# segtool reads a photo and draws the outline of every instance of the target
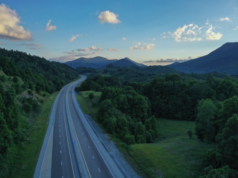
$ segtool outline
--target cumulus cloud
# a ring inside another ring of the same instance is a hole
[[[18,15],[16,11],[9,8],[4,4],[1,4],[0,7],[0,38],[10,40],[31,40],[31,38],[32,36],[30,31],[26,31],[23,27],[24,26],[19,25],[21,21],[20,22],[20,18]]]
[[[42,48],[44,47],[40,45],[35,43],[28,44],[24,43],[23,43],[20,45],[26,46],[31,49],[36,50]]]
[[[128,49],[135,50],[139,49],[139,46],[142,44],[139,42],[134,46],[133,46]]]
[[[96,46],[91,46],[93,47],[85,48],[81,48],[76,51],[99,51],[103,49],[99,47],[98,49]]]
[[[164,34],[163,32],[162,36],[163,35],[162,39],[168,38],[170,37],[174,38],[176,42],[182,42],[191,41],[189,42],[198,41],[202,41],[203,39],[212,40],[219,40],[221,39],[223,35],[221,33],[217,32],[215,32],[215,28],[210,24],[208,20],[207,19],[206,26],[199,27],[199,26],[195,24],[191,24],[185,25],[181,27],[178,27],[177,30],[172,33],[169,30],[168,32]]]
[[[153,49],[155,45],[153,44],[146,44],[145,46],[141,47],[141,50],[149,50]]]
[[[125,40],[123,41],[127,40],[127,39],[123,37],[122,40]]]
[[[69,42],[73,42],[78,36],[79,38],[79,34],[76,35],[71,37],[69,41]]]
[[[120,51],[118,49],[114,48],[110,48],[107,50],[112,51]]]
[[[141,46],[141,43],[139,42],[134,46],[133,46],[128,49],[135,50],[139,50],[137,49],[144,50],[150,50],[154,48],[155,44],[144,44],[144,46]]]
[[[98,19],[99,19],[101,23],[111,23],[115,24],[120,23],[120,20],[117,19],[118,15],[113,13],[114,12],[107,11],[103,11],[105,12],[102,12],[99,14]]]
[[[223,35],[222,34],[218,32],[216,33],[213,31],[214,29],[212,25],[211,24],[209,28],[206,32],[206,39],[209,40],[220,40],[221,39]]]
[[[218,19],[223,22],[224,21],[230,22],[229,21],[231,20],[227,17],[223,18]]]
[[[58,29],[57,28],[56,26],[52,26],[50,25],[52,20],[49,20],[46,26],[46,31],[50,31]]]

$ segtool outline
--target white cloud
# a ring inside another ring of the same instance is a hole
[[[153,49],[155,45],[153,44],[147,44],[144,46],[140,48],[143,50],[149,50]]]
[[[206,39],[209,40],[220,40],[221,39],[223,35],[221,33],[217,32],[216,34],[213,30],[214,29],[212,25],[211,24],[209,28],[206,32]]]
[[[29,44],[23,43],[20,45],[26,46],[31,49],[36,50],[42,48],[44,47],[39,44],[33,43]]]
[[[225,21],[230,22],[230,19],[227,17],[223,18],[218,19],[221,21]]]
[[[112,51],[120,51],[118,49],[114,48],[110,48],[107,50]]]
[[[127,39],[123,37],[122,40],[125,40],[123,41],[127,40]]]
[[[95,46],[91,46],[93,47],[85,48],[81,48],[76,51],[98,51],[102,50],[102,48],[98,48]]]
[[[56,26],[50,26],[50,24],[52,20],[49,20],[46,26],[46,31],[50,31],[58,29],[57,28]]]
[[[191,35],[196,36],[198,35],[193,31],[194,30],[188,29],[186,33],[187,35]]]
[[[204,38],[208,40],[219,40],[221,39],[223,35],[221,33],[217,32],[215,32],[215,28],[210,24],[208,20],[206,22],[206,26],[199,27],[199,26],[195,24],[191,24],[185,25],[181,28],[182,27],[178,27],[176,31],[172,33],[169,31],[167,32],[168,36],[165,36],[165,35],[161,38],[166,38],[171,37],[175,39],[175,41],[180,42],[186,42],[191,41],[189,42],[198,41],[202,41]]]
[[[0,38],[1,38],[9,40],[31,40],[32,35],[31,35],[30,31],[27,31],[23,28],[24,27],[19,25],[21,21],[20,22],[20,18],[18,15],[16,11],[9,8],[4,4],[1,4],[0,7]]]
[[[234,30],[233,28],[234,31],[238,30],[238,25]]]
[[[154,38],[151,40],[155,41],[157,39]]]
[[[115,24],[120,23],[120,20],[117,19],[118,15],[113,13],[114,12],[107,11],[103,11],[105,12],[101,12],[98,17],[101,23],[111,23]]]
[[[139,49],[139,46],[142,44],[139,42],[134,46],[133,46],[128,49],[135,50]]]
[[[69,41],[69,42],[73,42],[78,36],[79,38],[79,34],[76,35],[71,37]]]

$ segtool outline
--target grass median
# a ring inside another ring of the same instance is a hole
[[[42,104],[40,112],[35,116],[31,119],[34,120],[34,125],[31,132],[30,137],[30,142],[24,145],[24,153],[21,165],[18,166],[12,176],[12,178],[32,178],[34,174],[34,172],[39,155],[43,142],[48,125],[49,118],[53,104],[58,93],[59,92],[56,92],[51,95],[47,96],[43,104]]]

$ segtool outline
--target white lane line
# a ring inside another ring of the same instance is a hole
[[[61,160],[61,165],[63,165],[63,164]]]
[[[95,159],[94,156],[93,157],[92,155],[93,159]]]
[[[60,151],[60,155],[62,153],[61,149]]]
[[[98,167],[99,172],[101,172],[101,171]]]

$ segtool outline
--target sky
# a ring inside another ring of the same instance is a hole
[[[64,62],[76,59],[82,57],[90,57],[101,56],[110,59],[119,59],[127,57],[137,62],[149,65],[166,65],[176,61],[181,62],[203,56],[211,52],[225,43],[238,41],[238,0],[167,0],[165,1],[155,0],[62,0],[3,0],[0,3],[0,47],[5,49],[23,51],[32,55],[36,55],[52,61]]]

